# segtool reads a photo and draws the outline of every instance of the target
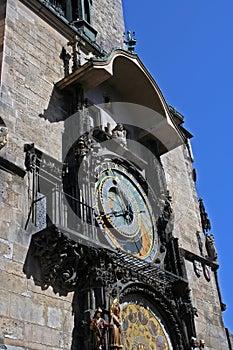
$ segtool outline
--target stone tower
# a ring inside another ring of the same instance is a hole
[[[124,26],[121,0],[2,0],[0,6],[0,37],[1,43],[0,68],[1,90],[0,129],[0,176],[1,180],[0,279],[0,349],[16,350],[101,349],[195,349],[192,338],[204,339],[207,349],[232,349],[228,335],[221,316],[225,306],[222,302],[217,277],[218,261],[210,224],[202,199],[197,197],[190,139],[192,135],[185,129],[183,116],[166,102],[155,81],[134,51],[135,39],[129,31],[123,40]]]

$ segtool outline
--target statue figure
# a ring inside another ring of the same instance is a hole
[[[120,308],[120,304],[118,300],[116,299],[115,299],[110,309],[110,314],[111,318],[110,325],[111,329],[110,334],[110,350],[116,350],[121,349],[123,348],[121,340],[121,327]]]
[[[106,348],[106,331],[108,326],[109,326],[103,318],[101,317],[102,311],[99,307],[97,310],[95,310],[94,316],[90,324],[90,329],[93,333],[93,349],[96,350],[105,350]]]
[[[199,348],[200,350],[206,348],[205,346],[205,342],[204,339],[200,339],[199,344]]]
[[[0,125],[0,149],[4,147],[7,142],[8,138],[8,128],[3,125]]]
[[[203,244],[202,240],[201,233],[197,231],[196,235],[197,233],[197,238],[200,252],[201,256],[204,256],[203,249]]]
[[[126,36],[126,40],[123,42],[127,45],[128,49],[129,52],[134,53],[134,49],[136,44],[135,33],[136,32],[127,31]]]
[[[215,246],[214,235],[212,234],[206,234],[206,248],[208,255],[208,257],[212,260],[217,260],[217,254]]]
[[[197,339],[194,337],[192,337],[190,341],[190,345],[191,345],[190,349],[193,350],[198,350],[199,349],[198,346]]]
[[[123,124],[119,123],[118,123],[114,129],[112,131],[112,138],[115,139],[120,143],[124,145],[127,145],[126,135],[126,131],[123,126]]]
[[[87,131],[84,135],[80,136],[78,140],[77,141],[77,146],[75,150],[75,158],[78,159],[78,157],[84,157],[92,150],[93,144],[92,140],[89,136],[89,134]]]
[[[106,133],[110,135],[111,133],[111,124],[108,122],[104,129]]]
[[[204,339],[200,339],[199,344],[199,350],[206,349],[204,350],[209,350],[209,346],[208,348],[205,344],[205,340]]]
[[[208,217],[208,215],[205,210],[204,203],[203,205],[203,201],[200,197],[199,201],[199,205],[201,220],[201,222],[203,230],[204,233],[209,232],[207,231],[211,230],[211,225],[210,221]]]

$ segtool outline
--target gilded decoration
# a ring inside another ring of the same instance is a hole
[[[132,303],[126,303],[122,305],[122,339],[124,346],[124,350],[170,350],[171,348],[170,342],[165,330],[160,320],[156,316],[150,309],[138,304]]]

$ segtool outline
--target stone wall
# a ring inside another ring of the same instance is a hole
[[[0,4],[0,78],[1,80],[2,63],[3,54],[4,40],[5,25],[6,7],[6,0],[2,0]]]
[[[197,237],[197,232],[199,232],[203,240],[203,247],[204,255],[207,255],[204,242],[204,235],[202,230],[196,185],[193,179],[193,167],[191,158],[187,148],[183,145],[173,150],[162,156],[162,162],[164,167],[168,188],[172,198],[172,205],[174,212],[174,234],[179,240],[179,246],[190,252],[199,256],[201,255]],[[206,347],[216,350],[221,348],[228,349],[227,342],[222,316],[221,307],[214,272],[212,272],[210,282],[204,276],[203,270],[200,277],[194,271],[193,261],[185,260],[185,264],[190,288],[192,301],[193,305],[197,310],[198,317],[195,317],[195,321],[198,339],[205,339]]]
[[[198,242],[196,232],[201,232],[202,231],[200,215],[199,214],[199,207],[197,194],[194,181],[192,175],[192,165],[186,146],[180,146],[162,157],[162,160],[165,172],[168,188],[172,196],[172,203],[175,214],[174,229],[174,234],[183,242],[180,242],[183,248],[199,253]]]
[[[63,96],[55,89],[54,84],[64,76],[63,62],[59,57],[63,46],[67,47],[67,39],[60,34],[19,1],[15,0],[8,0],[6,18],[5,48],[3,56],[3,66],[1,90],[3,106],[0,113],[6,125],[9,129],[9,141],[5,151],[16,165],[22,166],[23,157],[22,150],[23,143],[29,143],[33,142],[42,150],[60,160],[61,156],[60,148],[63,129],[62,121],[67,115],[63,102]],[[124,28],[121,4],[120,0],[114,2],[101,0],[103,1],[93,2],[93,25],[99,32],[97,38],[107,52],[113,47],[121,45]],[[2,24],[0,34],[4,32]],[[4,12],[3,4],[0,11]],[[37,131],[35,134],[35,126]]]
[[[0,8],[0,65],[2,69],[1,82],[1,100],[0,115],[9,130],[8,142],[1,150],[0,156],[23,170],[25,157],[24,144],[33,142],[37,148],[58,160],[62,161],[62,140],[64,129],[64,120],[67,116],[67,108],[64,104],[63,95],[56,90],[54,83],[63,78],[64,74],[63,62],[59,57],[63,46],[67,47],[68,38],[63,36],[20,1],[16,0],[1,1]],[[0,343],[7,345],[7,349],[30,349],[39,350],[70,349],[74,322],[72,314],[72,292],[66,297],[60,297],[54,294],[51,290],[41,291],[40,287],[35,286],[33,280],[27,280],[23,271],[23,265],[34,228],[24,230],[31,202],[30,181],[30,176],[19,176],[12,173],[8,171],[0,171],[0,209],[1,213],[0,232]],[[106,51],[122,41],[123,24],[121,4],[120,0],[112,5],[112,1],[103,1],[93,2],[93,27],[99,31],[98,39]]]
[[[116,0],[114,1],[110,0],[102,0],[98,1],[93,1],[92,11],[93,13],[93,24],[94,28],[98,31],[97,39],[97,43],[103,47],[106,52],[108,52],[112,49],[118,47],[123,47],[124,35],[123,35],[125,30],[124,25],[122,5],[122,0]]]
[[[64,116],[62,108],[61,97],[54,89],[54,82],[63,77],[63,67],[59,55],[67,40],[50,27],[42,20],[19,1],[8,0],[6,10],[6,19],[3,19],[3,1],[0,6],[1,14],[0,41],[4,43],[4,51],[0,52],[3,62],[1,85],[1,109],[0,114],[9,130],[9,138],[7,144],[1,151],[0,156],[23,169],[24,165],[24,143],[33,143],[43,151],[49,153],[56,158],[61,159],[61,145],[63,126],[63,122],[59,121]],[[69,349],[72,338],[73,320],[71,306],[72,294],[65,298],[57,296],[50,290],[42,292],[40,288],[35,286],[32,280],[27,280],[22,270],[30,240],[30,232],[24,230],[29,208],[28,177],[21,177],[9,172],[1,170],[0,175],[1,192],[0,207],[1,216],[0,227],[0,337],[9,349]]]
[[[0,181],[1,185],[0,200],[0,210],[1,214],[0,231],[0,330],[0,338],[4,339],[4,344],[19,347],[22,349],[36,349],[40,350],[55,349],[70,349],[71,335],[73,327],[73,320],[71,306],[71,302],[72,294],[65,298],[57,296],[50,290],[42,292],[40,288],[35,286],[33,280],[27,280],[22,270],[30,240],[30,233],[24,230],[25,220],[27,209],[27,189],[26,184],[27,180],[4,171],[0,171]]]
[[[10,160],[21,167],[23,167],[24,154],[23,153],[23,144],[34,142],[38,147],[56,157],[57,158],[61,157],[60,152],[60,148],[63,125],[57,121],[63,117],[63,111],[60,102],[61,97],[57,95],[54,89],[54,83],[63,77],[63,73],[62,62],[59,58],[62,46],[66,44],[66,39],[60,35],[19,1],[12,0],[7,2],[5,45],[3,60],[2,83],[1,89],[2,95],[2,106],[1,115],[6,125],[9,129],[9,140],[4,150]]]

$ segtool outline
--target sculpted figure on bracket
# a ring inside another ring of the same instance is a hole
[[[212,234],[206,234],[206,248],[208,255],[208,257],[212,260],[217,260],[217,254],[215,246],[214,235]]]
[[[121,338],[121,327],[120,308],[120,304],[118,300],[116,298],[113,302],[113,303],[110,310],[111,320],[110,325],[111,323],[110,342],[110,349],[113,350],[123,349]]]
[[[123,124],[119,123],[118,123],[114,129],[112,131],[112,138],[117,140],[120,143],[126,146],[127,146],[126,134],[126,130],[124,129]]]
[[[4,147],[6,145],[8,138],[8,128],[3,124],[1,122],[2,119],[0,117],[0,149]]]
[[[102,311],[99,307],[97,310],[95,310],[94,316],[91,321],[90,326],[90,330],[92,331],[93,335],[93,350],[105,350],[106,348],[106,335],[107,327],[109,327],[109,323],[108,325],[105,320],[101,317]]]

